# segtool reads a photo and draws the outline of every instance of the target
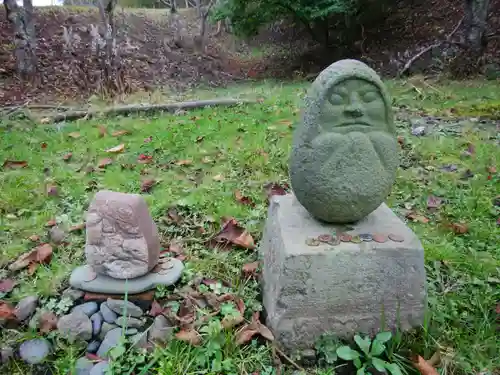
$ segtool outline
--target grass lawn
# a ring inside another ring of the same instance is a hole
[[[0,295],[3,300],[14,303],[24,296],[37,294],[55,313],[54,300],[67,285],[68,276],[74,267],[83,263],[84,233],[71,232],[65,245],[55,246],[51,262],[40,266],[30,276],[26,270],[14,273],[7,270],[9,263],[47,238],[47,222],[54,220],[65,229],[83,222],[85,210],[96,191],[102,189],[144,194],[166,247],[173,241],[181,244],[187,265],[181,286],[198,276],[217,281],[209,286],[215,294],[230,293],[244,300],[247,319],[260,308],[258,282],[242,272],[242,267],[258,259],[256,251],[236,249],[221,251],[208,248],[204,242],[219,229],[221,217],[233,217],[259,242],[268,204],[263,187],[268,182],[287,183],[288,161],[293,124],[299,117],[298,107],[307,85],[299,84],[281,85],[269,83],[228,89],[221,95],[264,96],[264,102],[256,105],[191,111],[183,114],[148,117],[112,118],[75,122],[57,126],[34,125],[21,121],[0,125],[0,162],[7,160],[26,161],[26,168],[4,168],[0,174],[0,278],[14,278],[19,284],[11,293]],[[441,131],[424,137],[411,136],[408,123],[398,122],[399,131],[404,140],[403,163],[388,203],[401,217],[408,217],[409,224],[422,240],[426,252],[429,312],[425,327],[393,343],[396,353],[406,357],[410,351],[428,358],[439,349],[444,354],[439,369],[441,374],[498,374],[500,346],[497,328],[500,270],[500,177],[496,171],[500,158],[498,134],[493,127],[480,130],[466,126],[452,132]],[[221,329],[222,312],[201,327],[202,345],[194,347],[180,340],[147,356],[137,352],[122,356],[113,366],[113,374],[138,374],[146,368],[157,374],[277,374],[270,346],[257,339],[247,346],[235,346],[236,332]],[[500,85],[491,83],[462,83],[422,85],[389,81],[388,86],[396,95],[395,104],[430,113],[456,111],[476,116],[482,111],[494,115],[500,104]],[[48,334],[56,348],[50,364],[55,374],[67,374],[76,359],[84,353],[79,346],[68,346],[55,338],[53,332]],[[4,330],[0,338],[1,344],[18,342],[37,335],[34,330]],[[1,373],[10,374],[35,373],[20,362],[11,362]],[[111,154],[104,151],[122,144],[123,152]],[[165,298],[172,290],[157,290],[158,299]],[[310,374],[332,374],[324,369],[310,370]],[[41,237],[36,242],[29,238],[34,235]],[[128,131],[123,135],[112,135],[120,131]]]

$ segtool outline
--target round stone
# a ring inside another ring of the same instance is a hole
[[[77,311],[70,314],[61,317],[56,325],[61,336],[65,337],[71,342],[78,340],[82,340],[87,341],[92,338],[92,323],[87,315],[80,311]]]
[[[75,366],[75,375],[89,375],[91,370],[94,366],[94,363],[85,357],[81,357],[76,361]]]
[[[393,234],[392,233],[388,235],[388,238],[393,241],[396,242],[402,242],[404,241],[404,237],[403,237],[399,235]]]
[[[38,296],[27,296],[19,301],[14,311],[14,314],[19,321],[24,321],[29,319],[35,313],[38,302]]]
[[[95,312],[90,318],[90,319],[92,323],[92,330],[93,336],[97,336],[100,333],[103,322],[103,318],[101,313],[99,312]]]
[[[139,328],[141,327],[145,324],[142,320],[134,318],[122,316],[120,316],[120,317],[116,319],[115,324],[121,327],[134,328]]]
[[[81,312],[90,317],[91,316],[99,310],[99,307],[96,302],[87,302],[80,305],[75,306],[72,310],[72,312],[80,311]]]
[[[105,322],[110,323],[114,323],[118,316],[115,312],[110,309],[106,303],[107,302],[103,302],[100,306],[100,311]]]
[[[90,375],[105,375],[107,372],[108,367],[109,369],[109,364],[107,361],[103,361],[94,365],[91,370],[89,374]]]
[[[87,349],[86,350],[88,353],[95,354],[99,348],[101,342],[97,340],[94,340],[87,345]]]
[[[48,341],[44,339],[33,339],[23,342],[20,346],[19,351],[19,355],[26,363],[31,364],[38,364],[44,361],[46,357],[50,354],[51,347]]]
[[[122,337],[122,329],[120,328],[116,328],[111,330],[106,334],[106,335],[99,348],[97,352],[97,355],[101,358],[108,358],[109,354],[109,350],[117,346],[119,343]]]
[[[135,317],[142,317],[143,313],[142,309],[133,303],[129,301],[121,300],[108,299],[106,302],[109,308],[114,312],[119,315],[123,315]]]
[[[321,221],[340,224],[356,222],[373,212],[387,197],[395,180],[398,166],[400,148],[397,142],[392,110],[392,101],[382,81],[375,71],[362,62],[355,60],[348,59],[337,61],[321,72],[312,85],[303,103],[302,123],[297,126],[294,132],[289,166],[292,188],[298,201],[313,216]]]

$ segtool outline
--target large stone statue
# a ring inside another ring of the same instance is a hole
[[[324,332],[351,339],[356,333],[375,334],[382,329],[407,330],[422,323],[426,304],[424,250],[418,238],[384,202],[395,180],[399,159],[399,147],[396,140],[390,98],[381,80],[373,70],[360,61],[342,60],[331,65],[318,76],[308,93],[303,106],[302,123],[298,124],[294,136],[290,165],[293,194],[272,197],[260,249],[263,260],[263,304],[266,310],[267,324],[282,347],[291,350],[311,349]]]
[[[292,188],[299,202],[316,218],[330,223],[347,223],[356,221],[364,217],[374,210],[385,200],[394,182],[399,161],[399,148],[395,136],[391,101],[385,87],[376,73],[362,62],[354,60],[342,60],[335,63],[321,73],[312,85],[304,102],[303,118],[294,135],[290,166]]]

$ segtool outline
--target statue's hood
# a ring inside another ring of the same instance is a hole
[[[395,135],[396,131],[394,124],[392,109],[392,100],[384,84],[376,72],[366,64],[360,61],[351,59],[343,59],[332,64],[321,72],[312,84],[304,100],[303,117],[304,124],[313,124],[317,123],[323,102],[329,95],[328,91],[334,86],[347,79],[359,79],[369,82],[378,87],[383,99],[385,106],[386,116],[388,123],[388,128],[391,133]]]

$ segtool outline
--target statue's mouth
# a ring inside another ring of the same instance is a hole
[[[338,127],[344,127],[359,126],[369,127],[373,126],[369,124],[369,123],[361,121],[353,121],[349,122],[344,122],[338,125],[335,126]]]

